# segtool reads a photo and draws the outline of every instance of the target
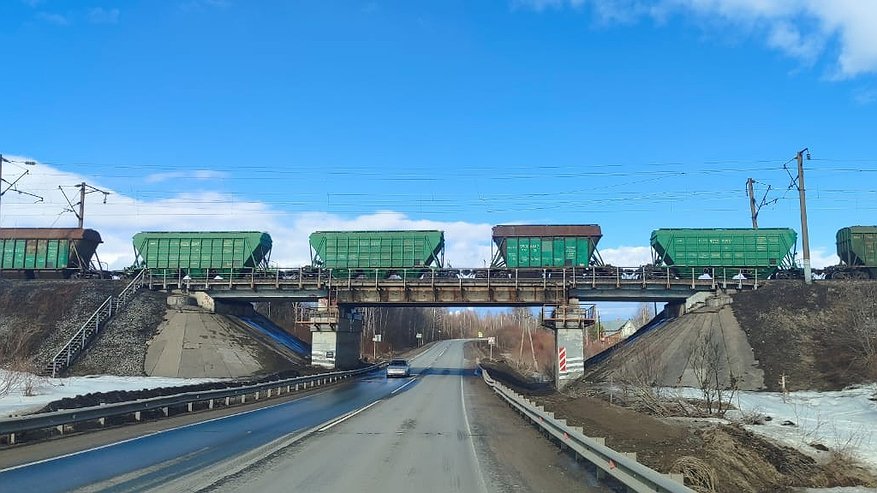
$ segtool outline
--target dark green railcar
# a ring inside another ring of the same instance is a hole
[[[398,275],[417,276],[430,269],[442,269],[444,262],[444,232],[436,230],[392,230],[388,231],[318,231],[311,234],[309,238],[311,252],[312,266],[326,270],[331,269],[335,277],[342,277],[353,275],[376,275],[384,277]]]
[[[103,242],[99,233],[91,229],[67,228],[0,228],[0,277],[17,278],[64,278],[77,277],[95,272],[91,262],[98,245]]]
[[[837,254],[843,264],[833,272],[832,278],[868,278],[877,279],[877,226],[852,226],[839,229],[836,235]]]
[[[511,269],[585,267],[602,264],[596,249],[597,244],[602,236],[601,227],[595,224],[585,225],[498,225],[493,227],[492,238],[496,247],[491,265],[492,268],[507,268]]]
[[[186,275],[204,275],[214,272],[218,275],[235,272],[261,270],[267,268],[273,241],[268,233],[247,231],[209,231],[207,232],[142,232],[134,235],[133,242],[136,261],[135,266],[158,272],[182,273]]]
[[[679,277],[699,277],[705,275],[730,278],[741,274],[748,277],[757,275],[759,279],[765,279],[774,274],[781,268],[794,268],[795,248],[797,237],[796,231],[788,228],[762,228],[758,229],[742,228],[716,229],[706,228],[688,228],[684,229],[659,229],[652,232],[651,244],[656,265],[672,267]]]

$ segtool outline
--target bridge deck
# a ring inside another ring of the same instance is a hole
[[[278,270],[266,273],[226,273],[195,278],[188,276],[170,276],[165,273],[147,276],[147,284],[154,289],[182,289],[192,291],[205,291],[215,298],[253,301],[279,299],[307,301],[329,298],[338,303],[362,306],[388,305],[405,306],[508,306],[562,304],[573,297],[583,301],[682,301],[697,292],[714,292],[720,289],[756,289],[759,281],[752,279],[681,279],[673,277],[667,270],[660,275],[643,275],[635,278],[619,268],[615,275],[573,275],[573,270],[557,270],[541,277],[497,277],[455,278],[428,276],[418,279],[353,278],[335,278],[324,271],[315,275],[280,275],[291,271]]]

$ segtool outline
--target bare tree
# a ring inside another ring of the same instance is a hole
[[[643,302],[638,305],[637,311],[632,321],[637,327],[641,327],[645,325],[652,320],[656,316],[653,304],[645,302]]]
[[[723,341],[716,338],[712,330],[707,330],[703,335],[692,342],[689,364],[696,377],[707,414],[723,417],[729,409],[734,396],[739,389],[739,383],[737,378],[734,374],[730,364],[723,364],[723,360],[727,359],[726,353],[723,349]]]

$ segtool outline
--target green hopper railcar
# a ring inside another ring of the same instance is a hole
[[[742,228],[714,229],[706,228],[659,229],[652,232],[651,241],[655,264],[661,266],[672,267],[678,277],[713,277],[731,279],[735,276],[754,277],[765,279],[775,274],[780,268],[791,269],[795,268],[795,247],[798,236],[794,230],[787,228],[762,228],[758,229]]]
[[[143,232],[135,234],[133,238],[136,268],[146,268],[152,271],[197,276],[210,275],[214,273],[218,275],[257,271],[267,269],[273,241],[268,233],[248,231],[208,231],[206,232]]]
[[[383,277],[398,276],[417,277],[431,269],[442,269],[444,264],[444,232],[436,230],[389,230],[387,231],[318,231],[311,234],[309,240],[313,267],[332,271],[334,277],[363,276],[379,276]]]
[[[493,227],[492,238],[496,247],[491,264],[491,268],[503,268],[514,269],[584,267],[603,264],[596,247],[602,236],[601,227],[595,224],[583,225],[498,225]]]
[[[88,276],[100,269],[94,269],[91,262],[102,239],[97,231],[90,229],[68,228],[0,228],[0,277],[33,279],[34,278],[64,278]]]
[[[841,265],[834,268],[832,272],[831,278],[877,279],[877,226],[852,226],[841,228],[836,235],[836,242],[837,254],[841,261]]]

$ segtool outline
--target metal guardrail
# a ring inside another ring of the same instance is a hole
[[[103,327],[110,318],[136,294],[137,290],[145,285],[145,271],[141,271],[117,296],[109,296],[79,329],[55,355],[47,366],[46,373],[54,377],[69,366],[89,344],[94,337]]]
[[[511,406],[528,419],[574,451],[580,456],[597,467],[599,473],[611,476],[623,484],[632,491],[643,492],[694,493],[694,491],[669,476],[658,472],[636,461],[633,457],[616,451],[606,446],[603,439],[587,437],[581,428],[569,426],[564,419],[556,419],[553,413],[548,412],[491,378],[488,373],[482,369],[483,380]]]
[[[9,436],[8,443],[15,444],[16,435],[24,432],[56,427],[63,433],[64,426],[90,421],[102,421],[107,418],[133,414],[136,421],[140,421],[140,412],[162,409],[168,415],[168,408],[186,405],[191,412],[195,403],[208,403],[208,409],[213,409],[215,401],[225,399],[225,405],[232,404],[230,399],[240,397],[240,404],[247,402],[246,396],[253,395],[256,401],[263,397],[268,398],[290,392],[325,384],[371,372],[381,368],[384,364],[375,364],[361,369],[321,374],[229,388],[185,393],[89,407],[0,419],[0,436]]]

